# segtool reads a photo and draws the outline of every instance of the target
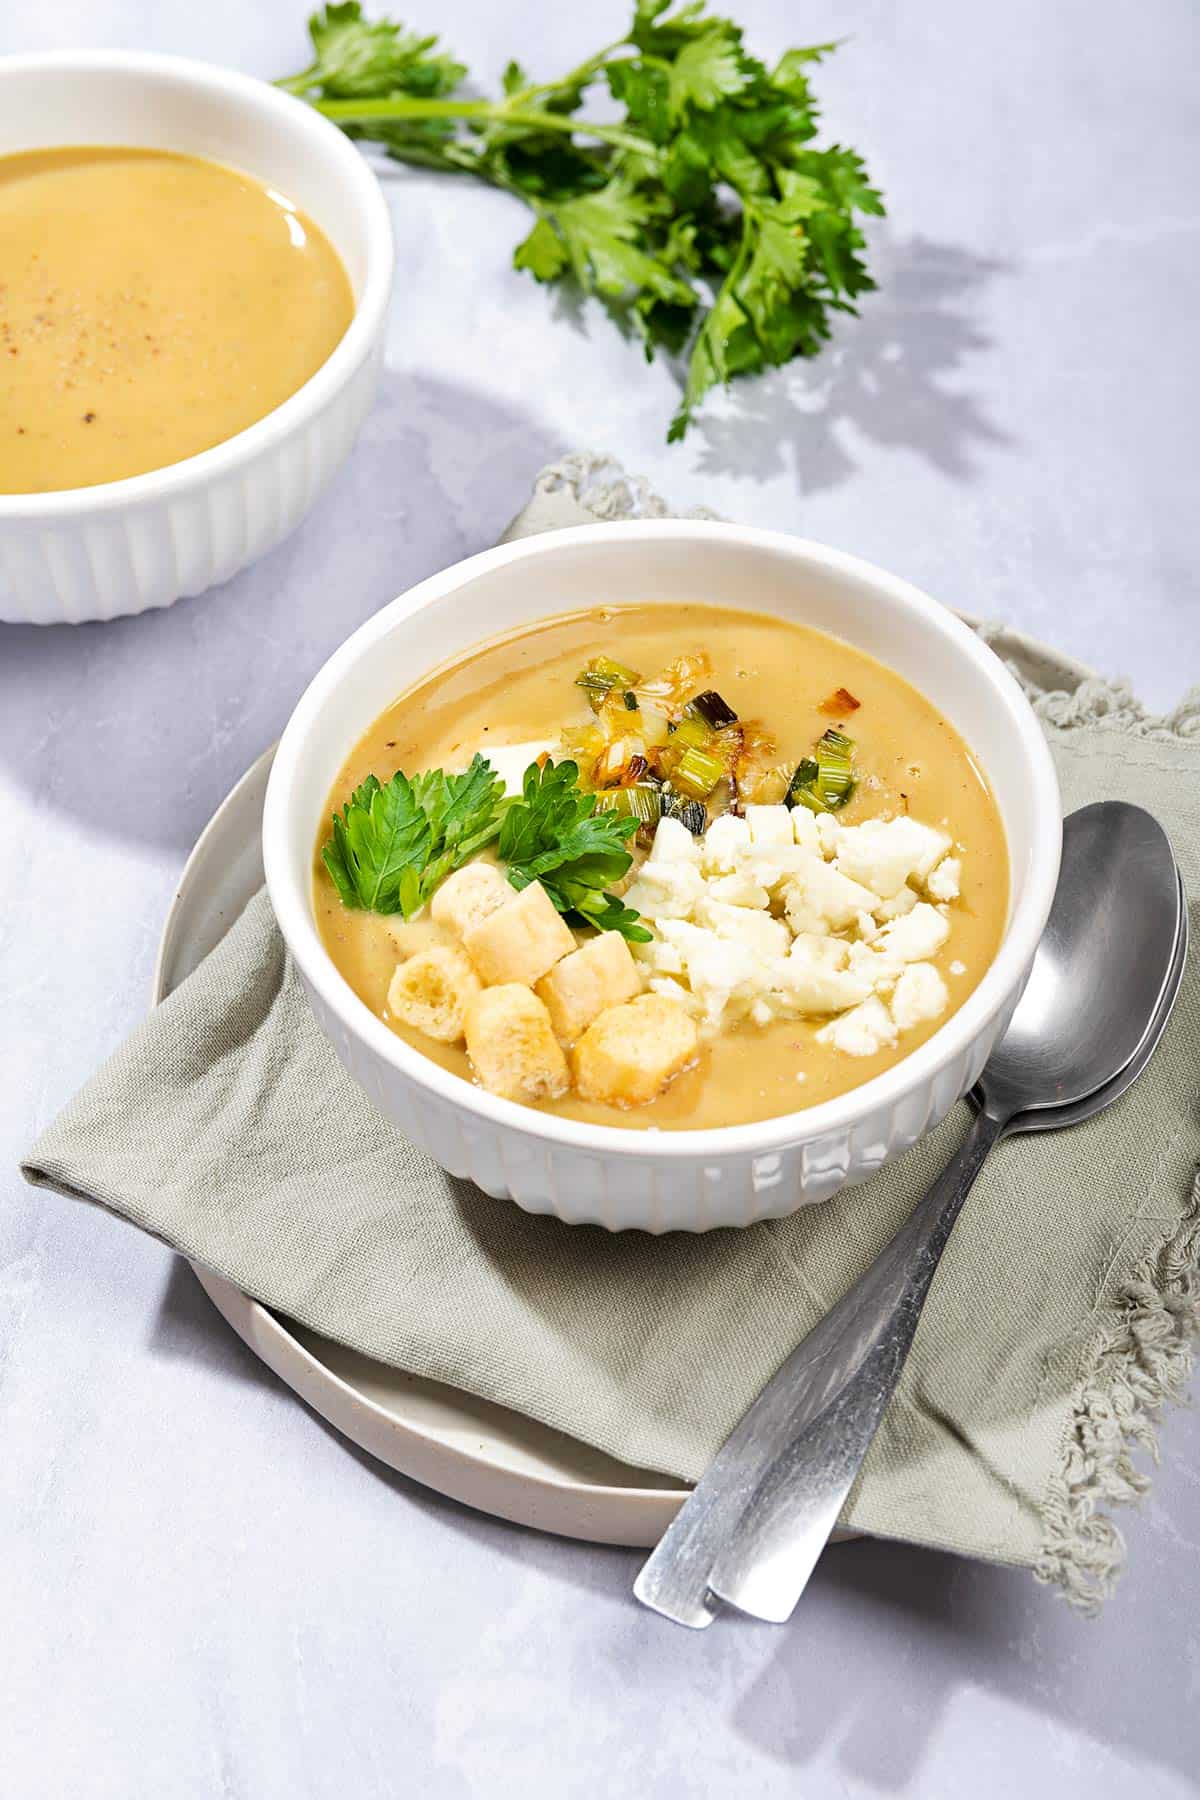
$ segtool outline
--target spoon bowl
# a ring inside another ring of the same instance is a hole
[[[1185,911],[1177,867],[1166,832],[1148,812],[1122,802],[1098,802],[1076,811],[1065,820],[1060,881],[1024,993],[1006,1031],[988,1062],[981,1083],[987,1109],[997,1116],[1072,1106],[1113,1079],[1134,1059],[1154,1023],[1173,966]]]
[[[1174,956],[1157,1010],[1134,1055],[1122,1070],[1108,1081],[1076,1102],[1056,1107],[1032,1108],[1015,1116],[1008,1125],[1009,1134],[1064,1128],[1084,1122],[1120,1098],[1139,1076],[1154,1053],[1171,1014],[1182,981],[1189,944],[1189,925],[1182,879],[1178,878],[1179,928]]]

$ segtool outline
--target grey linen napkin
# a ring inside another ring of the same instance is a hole
[[[407,1144],[344,1073],[311,1017],[262,892],[204,964],[150,1017],[45,1132],[23,1167],[29,1181],[106,1206],[300,1323],[384,1362],[455,1385],[539,1419],[632,1464],[693,1480],[787,1352],[878,1253],[963,1134],[965,1105],[901,1161],[828,1204],[747,1230],[655,1239],[533,1218],[448,1176]],[[1122,1540],[1104,1509],[1146,1489],[1131,1452],[1152,1448],[1158,1411],[1186,1385],[1200,1312],[1200,1193],[1196,1184],[1200,960],[1193,954],[1173,1022],[1147,1075],[1118,1106],[1076,1131],[1009,1141],[994,1152],[945,1254],[905,1374],[843,1517],[849,1528],[1030,1568],[1086,1608],[1105,1597],[1121,1564]],[[1015,663],[1045,723],[1068,809],[1105,796],[1149,803],[1171,834],[1190,892],[1200,895],[1200,695],[1169,720],[1149,720],[1128,694],[1005,634],[991,634]],[[586,519],[666,510],[638,484],[581,455],[545,472],[511,536]]]

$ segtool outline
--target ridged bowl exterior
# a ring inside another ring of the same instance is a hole
[[[325,363],[287,400],[233,438],[180,462],[117,482],[79,489],[0,496],[0,621],[42,624],[103,620],[165,606],[224,582],[279,543],[297,526],[347,455],[375,395],[381,366],[394,264],[389,214],[377,181],[353,143],[310,107],[263,82],[190,59],[120,51],[83,51],[0,58],[0,154],[63,144],[128,145],[206,157],[252,176],[305,212],[322,228],[342,260],[355,298],[355,316]]]
[[[228,580],[277,545],[297,527],[348,454],[376,393],[382,357],[382,336],[320,412],[300,419],[286,435],[224,474],[200,479],[166,496],[61,519],[8,519],[0,522],[0,621],[42,624],[104,620],[166,606]]]
[[[383,1114],[449,1172],[531,1212],[617,1229],[702,1231],[785,1215],[865,1179],[918,1141],[973,1084],[1023,989],[1053,896],[1061,845],[1061,815],[1055,775],[1042,729],[1008,671],[960,620],[904,582],[841,552],[776,533],[704,521],[650,520],[569,528],[488,551],[425,581],[366,622],[317,674],[285,729],[269,777],[263,820],[264,869],[275,914],[318,1021],[345,1067]],[[370,722],[411,683],[485,639],[559,613],[625,603],[680,605],[699,597],[812,625],[857,644],[918,685],[957,729],[990,777],[1008,841],[1012,880],[1008,924],[999,952],[961,1005],[927,1041],[880,1075],[842,1095],[787,1116],[715,1129],[652,1131],[584,1124],[495,1097],[414,1050],[359,1000],[333,964],[315,926],[312,889],[314,848],[338,771]]]
[[[595,1224],[613,1232],[638,1228],[654,1234],[747,1226],[831,1198],[839,1189],[863,1182],[890,1160],[912,1147],[973,1086],[1016,1004],[1016,997],[979,1038],[926,1082],[917,1084],[899,1100],[876,1107],[850,1125],[813,1136],[805,1134],[803,1115],[795,1116],[795,1139],[764,1154],[657,1158],[653,1154],[605,1153],[602,1140],[588,1150],[543,1139],[526,1130],[486,1120],[432,1093],[402,1070],[384,1062],[342,1023],[314,986],[301,975],[314,1015],[344,1066],[382,1114],[394,1121],[406,1138],[453,1176],[469,1180],[496,1199],[510,1199],[528,1213],[553,1215],[570,1224]]]

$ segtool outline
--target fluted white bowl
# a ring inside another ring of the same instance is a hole
[[[263,840],[266,878],[275,913],[316,1015],[342,1061],[378,1107],[447,1170],[529,1210],[614,1229],[703,1230],[781,1216],[864,1179],[927,1132],[974,1082],[1022,991],[1056,886],[1061,842],[1060,804],[1054,770],[1040,725],[1001,661],[953,614],[911,586],[856,558],[783,534],[708,522],[654,521],[605,524],[558,531],[485,552],[423,582],[368,620],[326,663],[296,707],[278,748],[266,796]],[[497,634],[557,613],[601,604],[700,601],[771,613],[830,632],[870,652],[918,686],[956,726],[990,778],[1005,826],[1011,866],[1010,912],[1001,948],[976,990],[929,1040],[892,1068],[839,1098],[765,1122],[706,1130],[657,1132],[595,1126],[548,1115],[490,1095],[412,1050],[360,1001],[332,963],[317,933],[312,902],[313,850],[333,782],[351,748],[397,693],[454,654]]]
[[[130,145],[188,153],[228,164],[280,191],[312,217],[339,252],[354,291],[356,314],[331,356],[298,391],[264,418],[217,446],[167,467],[113,483],[41,494],[0,495],[0,620],[53,623],[103,619],[159,607],[228,579],[282,540],[299,523],[345,457],[373,400],[380,370],[393,265],[390,219],[379,185],[350,140],[306,105],[253,78],[192,60],[130,52],[95,50],[0,58],[0,154],[63,145]]]

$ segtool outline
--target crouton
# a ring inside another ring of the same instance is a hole
[[[574,1074],[581,1098],[626,1107],[646,1104],[698,1056],[699,1036],[696,1024],[678,1001],[652,992],[602,1012],[584,1034],[574,1053]]]
[[[464,931],[463,945],[484,985],[523,983],[529,988],[576,947],[575,939],[540,882],[533,882],[502,906]]]
[[[469,929],[515,898],[515,892],[499,868],[489,863],[473,861],[452,874],[436,889],[430,904],[430,914],[434,922],[450,931],[461,940]]]
[[[603,1010],[629,1000],[642,991],[642,982],[626,941],[616,931],[604,931],[559,961],[552,970],[536,983],[535,992],[547,1006],[556,1035],[565,1044],[573,1044]]]
[[[465,1031],[468,1054],[483,1086],[499,1096],[527,1103],[560,1097],[569,1090],[570,1080],[565,1055],[556,1038],[546,1006],[529,988],[517,982],[484,988],[474,996],[466,1010]]]
[[[464,1034],[464,1017],[467,1004],[482,990],[479,978],[465,955],[456,948],[433,947],[417,953],[398,965],[389,986],[387,1000],[388,1009],[395,1019],[441,1042],[452,1043],[460,1041]]]

